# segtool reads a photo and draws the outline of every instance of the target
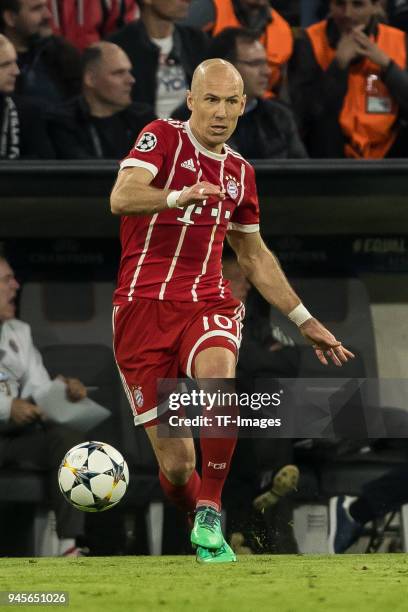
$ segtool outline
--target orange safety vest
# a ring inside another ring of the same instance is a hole
[[[275,9],[271,9],[272,20],[267,26],[266,30],[259,40],[266,49],[267,57],[272,71],[271,84],[272,88],[278,84],[282,77],[281,70],[282,66],[287,62],[292,54],[293,48],[293,38],[290,26]],[[237,19],[232,2],[232,0],[213,0],[216,12],[216,18],[212,28],[212,36],[215,36],[226,28],[230,27],[243,28],[242,24]]]
[[[366,58],[359,62],[349,66],[348,87],[339,118],[339,122],[347,141],[345,145],[345,156],[349,158],[383,159],[392,146],[397,136],[397,128],[396,124],[399,110],[398,106],[381,78],[381,68]],[[406,34],[402,31],[379,23],[376,43],[400,68],[405,69],[407,64],[406,41]],[[328,68],[336,55],[336,50],[330,47],[326,33],[327,21],[325,20],[309,27],[306,31],[311,41],[316,60],[325,72]]]

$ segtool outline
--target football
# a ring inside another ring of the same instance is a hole
[[[120,452],[110,445],[102,442],[94,441],[88,441],[75,446],[67,452],[61,463],[58,474],[58,481],[60,489],[66,500],[79,510],[90,512],[97,512],[104,511],[116,505],[122,498],[126,492],[129,481],[129,472],[127,464]]]

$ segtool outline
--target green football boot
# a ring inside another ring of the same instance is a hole
[[[199,546],[208,549],[215,550],[221,548],[224,542],[224,539],[221,528],[221,514],[213,508],[209,506],[201,506],[197,508],[194,525],[191,534],[191,543],[195,546]]]
[[[199,563],[232,563],[237,561],[236,555],[232,549],[224,539],[223,545],[219,548],[215,550],[209,550],[204,548],[200,546],[197,547],[196,556],[196,561]]]

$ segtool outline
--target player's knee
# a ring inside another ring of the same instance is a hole
[[[195,468],[195,463],[193,460],[185,459],[181,459],[171,458],[170,460],[166,460],[162,462],[161,468],[165,475],[168,480],[172,483],[176,485],[184,485],[188,481],[192,474]]]
[[[226,349],[210,348],[201,352],[196,356],[195,363],[195,377],[204,379],[207,378],[233,378],[235,375],[235,368],[236,366],[234,353]]]
[[[235,364],[224,360],[220,360],[213,362],[202,362],[195,370],[195,377],[205,379],[216,378],[233,378],[235,375]]]

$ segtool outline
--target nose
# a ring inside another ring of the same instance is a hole
[[[130,73],[128,73],[128,77],[127,79],[128,83],[133,85],[134,84],[136,80],[132,74]]]
[[[13,76],[18,76],[20,74],[20,70],[16,62],[13,67]]]
[[[20,284],[19,283],[15,277],[14,276],[11,282],[11,286],[12,284],[13,289],[18,290],[20,288]]]
[[[216,114],[215,116],[219,118],[224,118],[226,115],[226,103],[224,100],[220,100],[220,101],[217,106],[216,110]]]

